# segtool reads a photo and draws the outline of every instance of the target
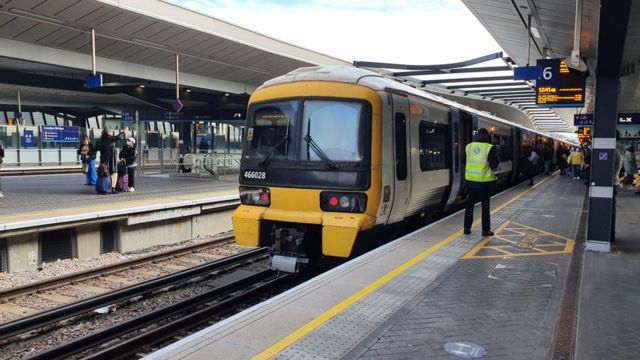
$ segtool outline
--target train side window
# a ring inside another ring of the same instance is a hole
[[[447,169],[447,153],[446,149],[447,139],[447,130],[446,126],[440,124],[430,123],[426,121],[421,121],[419,124],[419,156],[420,170],[425,171],[443,169]]]
[[[402,113],[396,113],[394,125],[395,129],[395,142],[396,164],[396,174],[397,180],[407,180],[407,160],[406,149],[407,145],[406,138],[406,116]]]

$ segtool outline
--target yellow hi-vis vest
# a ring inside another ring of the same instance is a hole
[[[495,181],[496,177],[489,164],[488,157],[489,152],[493,146],[492,144],[479,142],[471,142],[466,147],[466,157],[465,178],[467,181],[480,182],[488,182]]]

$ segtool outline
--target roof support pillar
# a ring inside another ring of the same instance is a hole
[[[620,70],[630,8],[630,0],[601,0],[601,8],[598,41],[598,62],[596,74],[595,105],[593,135],[593,142],[589,194],[589,208],[587,238],[586,249],[600,251],[609,251],[611,242],[615,240],[615,221],[616,217],[615,200],[616,187],[614,163],[617,151],[611,142],[599,140],[606,138],[614,138],[616,134],[616,123]]]

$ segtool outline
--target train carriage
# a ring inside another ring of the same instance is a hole
[[[239,181],[241,204],[232,217],[237,244],[252,246],[270,246],[274,268],[292,272],[320,257],[349,258],[356,248],[368,248],[373,230],[404,226],[410,220],[426,221],[448,206],[464,201],[464,148],[480,126],[489,129],[501,161],[497,172],[499,184],[518,180],[521,142],[526,140],[532,143],[550,141],[547,137],[509,122],[400,83],[368,70],[346,66],[302,68],[267,82],[252,94],[249,105]]]

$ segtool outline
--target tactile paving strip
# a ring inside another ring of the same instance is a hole
[[[341,313],[332,318],[317,329],[280,353],[276,359],[336,359],[344,356],[413,298],[454,264],[483,238],[476,232],[471,236],[462,236],[451,243],[446,245],[424,260],[398,276]],[[541,186],[544,190],[539,189],[522,197],[491,217],[494,229],[507,220],[525,218],[525,221],[532,216],[531,208],[542,208],[545,204],[539,204],[539,200],[547,197],[536,196],[537,191],[558,191],[562,189],[549,187],[557,181],[551,181]],[[575,232],[570,225],[562,232],[562,236],[573,237],[566,231]],[[416,233],[412,237],[420,237],[420,233]],[[543,224],[532,224],[538,226]]]

